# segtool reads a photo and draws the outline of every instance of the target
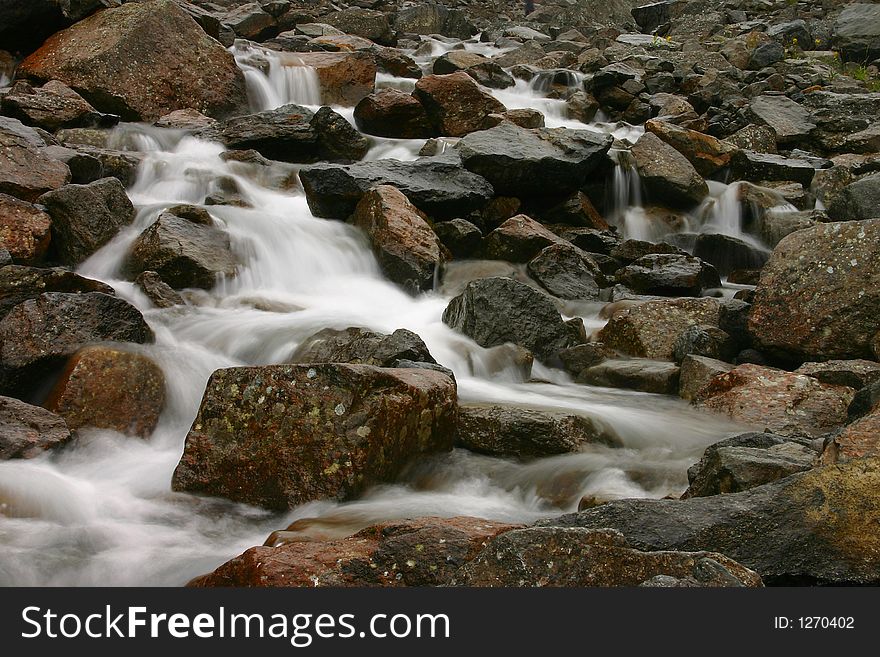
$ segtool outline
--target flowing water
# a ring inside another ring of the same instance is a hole
[[[524,381],[509,349],[484,349],[444,325],[440,318],[447,303],[465,281],[506,264],[464,263],[454,267],[437,291],[413,298],[384,279],[362,234],[345,223],[314,218],[299,190],[281,191],[275,183],[286,172],[221,159],[223,147],[172,131],[130,125],[117,128],[117,140],[147,153],[130,195],[138,210],[134,223],[78,268],[81,274],[108,282],[122,296],[140,308],[157,335],[155,344],[125,347],[148,355],[164,369],[169,402],[152,437],[144,442],[108,431],[87,431],[65,449],[30,460],[0,461],[0,585],[180,585],[296,522],[295,530],[322,535],[344,535],[376,521],[427,515],[468,515],[522,522],[574,510],[580,498],[660,497],[681,492],[686,485],[685,469],[698,459],[705,446],[740,428],[721,418],[695,411],[677,398],[573,384],[565,374],[536,363],[530,381]],[[311,502],[280,516],[220,500],[170,492],[170,480],[209,376],[216,368],[284,362],[304,338],[323,328],[352,326],[387,332],[404,326],[422,336],[437,361],[455,371],[461,400],[569,411],[588,416],[619,437],[622,447],[588,446],[582,452],[521,463],[458,451],[413,463],[395,484],[375,487],[353,502]],[[236,278],[218,281],[213,291],[188,291],[186,306],[158,310],[130,283],[119,272],[131,242],[166,208],[180,203],[197,204],[232,180],[249,208],[209,205],[207,209],[228,234],[243,265]],[[246,74],[255,110],[291,103],[318,104],[309,69],[264,56],[269,68],[254,53],[234,50]],[[422,141],[376,140],[368,157],[415,158]],[[548,107],[532,88],[518,88],[501,94],[511,106]],[[638,205],[637,182],[620,172],[620,207]],[[596,304],[564,307],[566,316],[582,316],[593,329],[601,325]],[[639,128],[595,124],[591,129],[632,134]]]

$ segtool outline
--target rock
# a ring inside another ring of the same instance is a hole
[[[353,211],[363,195],[377,185],[392,185],[404,193],[414,205],[434,219],[464,216],[483,207],[493,196],[493,189],[485,179],[464,169],[455,162],[431,158],[424,158],[411,162],[391,160],[363,162],[348,166],[330,165],[317,165],[300,170],[300,178],[311,210],[317,217],[346,219]]]
[[[806,363],[797,369],[796,373],[810,376],[826,384],[847,386],[857,390],[871,385],[880,380],[880,363],[866,360],[834,360],[818,363]]]
[[[769,253],[741,239],[718,233],[701,233],[696,238],[693,252],[694,256],[712,265],[721,276],[728,276],[732,271],[744,269],[759,269],[763,267],[769,257]]]
[[[805,160],[743,150],[739,150],[734,153],[731,160],[731,170],[736,180],[744,179],[755,182],[772,181],[792,181],[800,183],[806,187],[809,186],[815,173],[815,169],[811,163]]]
[[[64,418],[69,429],[73,431],[85,427],[95,427],[141,437],[148,437],[156,427],[165,402],[165,380],[161,369],[150,359],[142,355],[102,346],[94,346],[82,349],[72,356],[59,380],[48,397],[44,406]]]
[[[51,218],[38,207],[5,194],[0,193],[0,248],[8,252],[13,262],[20,264],[34,264],[43,260],[48,250],[51,238],[50,232]]]
[[[118,118],[98,113],[87,101],[65,84],[56,80],[51,80],[39,89],[29,88],[30,93],[19,94],[14,91],[2,97],[0,105],[4,114],[20,120],[25,124],[38,127],[53,133],[60,128],[87,127],[94,125],[108,127],[114,124]]]
[[[588,343],[581,344],[562,350],[558,354],[564,368],[570,373],[575,376],[579,375],[584,370],[605,360],[607,355],[603,343]]]
[[[205,576],[193,580],[188,586],[205,587],[292,587],[437,586],[445,584],[458,568],[474,557],[492,537],[519,526],[475,518],[456,517],[452,518],[420,518],[412,520],[393,521],[369,527],[347,538],[318,541],[296,541],[277,546],[254,547]]]
[[[479,84],[485,87],[496,89],[505,89],[515,85],[515,78],[494,61],[485,61],[465,69],[465,72]]]
[[[848,425],[838,435],[832,435],[831,439],[826,442],[819,461],[823,464],[841,463],[855,459],[880,456],[880,404],[876,404],[872,411]]]
[[[504,533],[490,541],[474,559],[461,567],[450,581],[450,586],[513,587],[532,587],[635,586],[659,576],[690,579],[698,586],[738,586],[761,587],[761,579],[756,573],[725,556],[709,552],[641,551],[631,548],[622,534],[614,531],[573,527],[530,527]]]
[[[213,226],[203,225],[164,211],[152,225],[142,232],[132,245],[125,266],[127,271],[134,276],[146,271],[155,271],[167,284],[176,289],[191,287],[212,288],[220,277],[233,277],[240,262],[232,251],[228,235],[222,230]]]
[[[542,249],[536,257],[529,261],[527,268],[530,276],[544,287],[551,294],[562,299],[597,299],[599,292],[598,280],[605,280],[597,264],[589,255],[571,244],[556,243]]]
[[[769,433],[748,433],[732,437],[709,446],[705,451],[700,461],[688,470],[689,487],[682,497],[687,498],[739,492],[811,469],[817,455],[809,446]]]
[[[30,52],[39,47],[44,40],[56,31],[87,16],[95,10],[118,5],[120,0],[34,0],[23,2],[13,1],[3,3],[0,7],[0,41],[10,50]]]
[[[398,189],[389,185],[380,185],[365,194],[356,207],[353,218],[353,224],[365,230],[383,273],[390,279],[412,293],[433,289],[436,271],[444,261],[441,244],[428,223],[426,215],[415,207]]]
[[[728,362],[732,362],[738,352],[736,343],[727,332],[715,326],[692,325],[688,327],[677,336],[673,349],[673,358],[675,362],[680,363],[688,356],[699,356]]]
[[[160,275],[153,271],[143,271],[136,277],[135,282],[141,290],[157,308],[169,308],[178,305],[184,305],[184,301],[181,296],[162,280]]]
[[[716,269],[698,258],[684,255],[655,253],[646,255],[616,272],[616,279],[637,293],[667,296],[699,296],[703,289],[721,287],[721,281]]]
[[[880,382],[875,382],[857,391],[849,407],[848,412],[850,420],[854,420],[864,416],[871,412],[873,408],[880,400]]]
[[[323,329],[302,342],[291,357],[290,362],[307,364],[312,363],[344,363],[368,365],[379,367],[398,367],[397,362],[402,361],[417,362],[435,364],[436,362],[419,336],[405,329],[398,329],[390,336],[355,327],[351,327],[344,330]]]
[[[796,231],[806,229],[828,221],[828,217],[824,212],[812,210],[801,212],[785,212],[763,211],[754,221],[754,232],[758,234],[764,242],[773,248],[785,237]],[[758,280],[750,284],[756,285]]]
[[[678,393],[683,400],[691,401],[696,397],[701,389],[705,386],[716,376],[730,371],[734,366],[725,362],[707,357],[694,355],[687,355],[681,360]]]
[[[752,151],[760,153],[776,153],[777,148],[775,135],[774,131],[767,127],[753,124],[749,124],[725,139],[726,142],[738,148]]]
[[[744,364],[714,378],[702,389],[693,402],[698,406],[725,414],[739,422],[767,429],[782,436],[804,436],[817,437],[847,423],[847,410],[855,391],[847,387],[826,385],[810,377],[752,364]]]
[[[360,493],[366,486],[392,480],[409,460],[426,453],[451,449],[456,410],[456,387],[451,378],[438,372],[415,369],[384,369],[363,365],[323,364],[234,368],[215,371],[210,380],[172,481],[173,490],[218,496],[281,511],[315,499],[345,499]]]
[[[46,144],[35,130],[25,126],[17,120],[0,116],[0,148],[4,156],[0,160],[0,192],[28,201],[34,201],[43,193],[58,188],[70,181],[71,173],[67,165],[48,156],[44,151]]]
[[[431,123],[439,135],[459,137],[486,127],[485,123],[488,115],[507,111],[505,106],[478,86],[470,76],[463,72],[458,72],[447,75],[431,75],[423,77],[416,83],[413,95],[424,107]]]
[[[394,19],[394,28],[401,33],[424,35],[438,34],[444,36],[459,39],[467,39],[476,34],[479,30],[468,20],[466,12],[455,9],[449,9],[441,4],[426,3],[415,6],[404,8],[397,12]]]
[[[62,263],[74,265],[80,263],[113,238],[122,226],[129,224],[135,218],[135,210],[122,184],[115,178],[104,178],[86,185],[66,185],[41,196],[38,201],[46,207],[52,221],[52,243]]]
[[[657,2],[631,8],[631,14],[643,33],[650,34],[654,32],[658,27],[667,23],[670,19],[670,2],[665,1]]]
[[[562,349],[572,346],[577,341],[573,331],[564,321],[548,297],[528,286],[509,278],[493,277],[470,282],[462,293],[451,300],[443,315],[443,322],[468,336],[483,347],[491,347],[511,342],[530,350],[540,359],[549,359]]]
[[[418,79],[422,77],[423,73],[418,64],[409,56],[394,48],[375,47],[374,54],[378,70],[387,73],[396,77],[401,77],[413,79]]]
[[[277,30],[274,18],[268,13],[255,1],[232,8],[222,16],[222,24],[229,29],[236,35],[242,38],[254,40],[262,40]]]
[[[880,218],[880,174],[872,174],[858,180],[846,186],[836,195],[828,208],[828,213],[833,221],[860,221]]]
[[[801,19],[780,23],[770,26],[767,30],[766,35],[782,43],[787,46],[797,45],[811,49],[811,45],[815,45],[812,38],[808,27],[805,21]]]
[[[612,142],[611,137],[598,135],[591,131],[554,128],[525,129],[509,123],[503,123],[493,128],[472,133],[460,141],[456,148],[465,168],[486,178],[493,186],[498,194],[518,197],[563,195],[575,192],[587,182],[588,177],[604,161]]]
[[[542,225],[522,213],[507,220],[485,237],[484,244],[484,254],[487,258],[512,262],[525,263],[536,257],[544,248],[557,244],[563,244],[564,241]]]
[[[694,167],[701,176],[710,176],[728,165],[735,147],[714,137],[664,121],[653,119],[646,122],[645,128],[684,156]]]
[[[460,404],[457,435],[457,445],[478,453],[502,457],[512,457],[524,460],[579,451],[585,445],[595,443],[617,445],[620,441],[613,432],[588,417],[557,411],[538,410],[511,406],[476,404]]]
[[[355,106],[364,98],[373,92],[377,70],[375,60],[369,53],[357,52],[350,53],[314,52],[296,53],[296,61],[313,68],[317,74],[321,88],[321,101],[322,105],[345,106]]]
[[[368,134],[384,137],[415,139],[434,136],[435,132],[421,103],[411,95],[392,88],[383,88],[360,101],[355,108],[354,116],[358,129]]]
[[[662,360],[672,360],[675,342],[678,336],[689,326],[698,324],[717,326],[719,321],[721,307],[717,299],[707,298],[697,299],[676,299],[652,301],[624,308],[613,314],[606,325],[599,333],[598,338],[609,348],[630,356]]]
[[[142,343],[152,341],[153,334],[138,310],[123,300],[102,293],[90,292],[78,294],[47,292],[17,305],[9,311],[0,323],[0,394],[12,393],[22,395],[37,387],[43,377],[64,364],[65,360],[83,346],[94,342],[109,341]]]
[[[600,386],[627,389],[659,394],[677,394],[679,387],[679,367],[673,363],[664,362],[645,359],[630,359],[626,360],[608,360],[585,369],[577,377],[577,382]]]
[[[48,450],[64,444],[70,439],[70,433],[63,418],[42,408],[31,405],[14,398],[0,396],[0,461],[16,458],[34,458]]]
[[[649,254],[674,254],[688,256],[689,254],[678,247],[666,242],[661,242],[655,243],[641,240],[629,239],[618,243],[610,251],[610,256],[619,261],[629,264]]]
[[[817,125],[811,121],[811,115],[810,111],[787,97],[780,95],[762,95],[752,100],[747,111],[750,119],[773,130],[778,144],[786,144],[806,140]]]
[[[814,469],[738,493],[680,500],[625,500],[613,501],[585,511],[541,522],[549,525],[615,529],[623,533],[635,548],[643,550],[710,550],[722,553],[757,571],[767,585],[834,585],[877,584],[880,580],[880,537],[874,532],[866,532],[865,527],[876,521],[879,509],[875,492],[880,484],[880,459],[863,459],[840,465]]]
[[[396,46],[396,39],[387,16],[380,11],[355,7],[349,7],[323,16],[322,20],[347,34],[358,36],[386,46]]]
[[[142,3],[132,3],[100,12],[50,37],[43,46],[20,64],[17,74],[45,81],[58,80],[70,86],[100,111],[118,115],[127,121],[154,120],[173,110],[193,108],[209,116],[225,116],[247,106],[244,78],[230,53],[204,32],[194,20],[170,0],[153,0]]]
[[[751,53],[747,65],[748,70],[759,70],[780,62],[785,58],[785,50],[783,46],[775,41],[759,44]]]
[[[838,48],[847,60],[859,62],[865,62],[880,57],[880,8],[876,4],[862,3],[851,3],[846,6],[837,18],[834,25],[834,39]]]
[[[690,207],[702,201],[708,194],[708,187],[686,157],[651,133],[647,131],[630,150],[642,182],[650,197],[680,207]]]
[[[0,268],[0,320],[14,307],[27,300],[36,298],[45,292],[63,292],[68,293],[91,292],[99,292],[113,296],[115,293],[112,287],[98,281],[82,277],[65,269],[59,268],[39,268],[16,265],[7,265]]]
[[[348,162],[359,160],[366,154],[370,143],[342,117],[328,107],[323,107],[316,112],[297,105],[286,105],[276,109],[234,118],[225,123],[220,133],[222,141],[230,148],[238,150],[255,150],[269,159],[288,162],[303,163],[325,160]]]
[[[61,146],[51,145],[42,150],[44,154],[67,165],[71,173],[71,182],[77,184],[87,184],[98,180],[104,177],[104,167],[100,159],[90,154]]]
[[[469,68],[489,61],[485,56],[478,53],[465,50],[451,50],[436,58],[431,69],[434,74],[441,75],[453,73],[459,71],[464,71]]]
[[[468,258],[474,255],[481,246],[482,242],[482,233],[478,227],[463,219],[457,218],[450,221],[441,222],[434,225],[434,231],[446,249],[456,258]]]
[[[880,258],[880,220],[823,224],[791,234],[779,243],[762,271],[749,318],[749,329],[762,349],[796,360],[824,360],[846,358],[875,358],[870,344],[880,330],[880,279],[876,264]]]

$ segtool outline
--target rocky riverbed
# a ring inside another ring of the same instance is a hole
[[[544,0],[526,16],[523,2],[348,0],[20,0],[0,7],[0,581],[4,585],[382,586],[735,586],[880,585],[880,3],[772,0]]]

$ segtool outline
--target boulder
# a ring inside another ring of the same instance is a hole
[[[42,195],[39,200],[47,209],[52,221],[52,240],[55,252],[63,263],[73,265],[80,263],[113,238],[122,227],[132,222],[135,216],[135,210],[122,184],[115,178],[104,178],[86,185],[67,185]]]
[[[251,2],[232,8],[222,15],[222,25],[227,29],[231,30],[235,35],[245,39],[260,40],[277,32],[275,19],[256,2]]]
[[[563,195],[575,192],[587,182],[589,175],[603,163],[613,140],[609,137],[591,131],[556,128],[524,129],[507,121],[493,128],[469,134],[460,141],[456,148],[465,168],[486,178],[493,186],[498,194],[518,197]]]
[[[732,153],[736,150],[734,146],[709,135],[682,127],[666,121],[653,119],[646,122],[645,129],[654,134],[667,144],[683,155],[694,167],[701,176],[709,176],[728,166]]]
[[[276,510],[285,510],[312,500],[350,498],[370,485],[392,480],[410,459],[427,453],[448,450],[452,446],[456,409],[455,381],[440,372],[417,369],[386,369],[363,365],[319,364],[234,368],[216,371],[209,381],[197,417],[187,437],[184,452],[172,479],[173,490],[212,495]]]
[[[152,341],[153,334],[140,312],[122,299],[96,292],[88,292],[79,294],[48,292],[16,305],[0,322],[0,394],[14,393],[22,396],[39,386],[43,377],[64,364],[67,358],[87,344],[104,341],[144,343]]]
[[[769,252],[759,248],[741,239],[719,233],[701,233],[696,238],[693,251],[694,256],[708,263],[715,268],[720,276],[728,276],[732,271],[746,269],[761,269],[769,257]]]
[[[749,318],[749,329],[763,349],[793,360],[824,360],[846,358],[875,358],[870,345],[880,329],[880,272],[875,264],[880,260],[880,220],[822,224],[789,235],[779,243],[762,271]]]
[[[375,59],[367,52],[304,52],[296,54],[295,61],[314,69],[319,79],[321,90],[321,101],[322,105],[345,106],[355,106],[364,98],[373,92],[377,70]]]
[[[615,529],[624,534],[631,545],[640,550],[710,550],[724,554],[759,573],[767,585],[877,585],[880,581],[880,534],[864,530],[879,519],[880,511],[876,491],[880,483],[880,459],[870,458],[811,470],[741,492],[680,500],[619,500],[577,513],[541,522],[553,526]]]
[[[468,258],[473,256],[482,245],[482,233],[478,227],[464,219],[457,218],[452,220],[438,223],[434,225],[434,231],[446,249],[456,258]]]
[[[824,384],[810,377],[752,364],[742,364],[728,372],[715,377],[701,389],[693,401],[697,406],[725,414],[738,422],[769,430],[780,435],[818,437],[847,423],[847,409],[856,391],[847,387]]]
[[[670,2],[665,0],[643,5],[631,8],[631,13],[634,19],[643,33],[647,34],[651,34],[660,26],[669,22],[670,18]]]
[[[300,178],[311,210],[317,217],[346,219],[353,213],[362,196],[377,185],[391,185],[402,191],[413,204],[433,219],[466,216],[475,210],[481,209],[494,196],[493,188],[485,179],[464,169],[456,162],[435,158],[422,158],[412,162],[389,160],[363,162],[347,166],[325,164],[301,169]]]
[[[290,362],[307,364],[312,363],[344,363],[370,365],[378,367],[397,367],[400,361],[427,363],[436,363],[425,344],[417,334],[405,329],[398,329],[388,336],[361,328],[351,327],[343,330],[323,329],[302,342],[291,357]]]
[[[0,148],[4,156],[0,159],[0,192],[28,201],[35,201],[41,194],[65,185],[71,178],[71,172],[67,165],[47,155],[44,151],[46,144],[35,130],[24,125],[18,120],[0,116]]]
[[[489,127],[486,123],[488,115],[503,113],[507,109],[502,103],[480,88],[474,80],[464,72],[459,71],[448,75],[431,75],[422,77],[416,84],[413,95],[424,106],[431,124],[439,135],[461,137],[469,133]]]
[[[165,380],[162,370],[150,359],[142,355],[109,347],[94,346],[83,348],[72,356],[44,405],[65,419],[69,429],[73,431],[85,427],[109,429],[125,434],[142,437],[148,437],[156,427],[165,402]]]
[[[87,16],[96,10],[119,5],[121,0],[11,0],[0,3],[0,42],[11,51],[33,52],[44,40],[55,32]]]
[[[573,346],[578,340],[574,331],[565,323],[549,298],[531,287],[509,278],[494,277],[480,279],[470,282],[462,293],[450,301],[443,315],[444,323],[465,334],[483,347],[491,347],[511,342],[532,351],[539,359],[549,359],[566,347]]]
[[[528,263],[527,269],[530,276],[539,283],[551,294],[559,298],[568,300],[581,299],[598,299],[599,287],[597,280],[604,281],[604,277],[594,259],[580,249],[570,244],[556,243],[546,247]]]
[[[689,580],[692,586],[758,587],[762,585],[759,575],[726,556],[712,552],[642,551],[632,548],[619,531],[573,527],[530,527],[506,532],[491,540],[473,560],[462,566],[449,582],[449,586],[490,587],[600,587],[636,586],[658,577]]]
[[[486,258],[519,263],[527,262],[534,258],[545,248],[552,245],[564,244],[564,241],[538,222],[523,214],[519,214],[507,220],[485,237],[483,250]]]
[[[43,408],[31,405],[14,398],[0,396],[0,461],[16,458],[33,458],[68,441],[71,436],[63,418]]]
[[[681,360],[679,380],[679,395],[683,400],[692,401],[704,387],[716,376],[730,371],[734,366],[725,362],[703,356],[687,355]]]
[[[750,53],[746,68],[755,71],[760,70],[782,61],[785,57],[785,50],[782,45],[774,41],[758,44]]]
[[[441,75],[450,74],[459,71],[465,71],[471,67],[491,61],[485,56],[475,52],[464,50],[451,50],[436,58],[431,69],[434,74]]]
[[[27,93],[17,93],[19,85],[10,93],[0,98],[0,107],[5,115],[21,120],[25,124],[41,128],[53,133],[61,128],[89,127],[96,124],[105,127],[113,125],[119,118],[101,114],[78,94],[65,84],[56,80],[52,80],[36,90],[26,85]]]
[[[709,446],[704,452],[700,461],[688,470],[689,487],[681,497],[687,498],[739,492],[811,469],[817,457],[816,451],[807,445],[769,433],[748,433],[731,437]]]
[[[387,15],[380,11],[355,7],[349,7],[323,16],[322,21],[350,35],[358,36],[386,46],[396,46],[396,38],[391,26]]]
[[[423,74],[422,70],[416,62],[409,56],[395,48],[381,47],[375,47],[372,52],[374,54],[378,70],[394,76],[412,79],[419,79]]]
[[[100,292],[112,296],[116,295],[113,288],[99,281],[88,279],[62,268],[40,268],[10,264],[0,268],[0,319],[6,316],[11,309],[25,301],[36,298],[45,292],[81,293],[90,292]]]
[[[474,452],[501,457],[512,457],[524,460],[579,451],[587,444],[600,443],[613,446],[619,444],[617,436],[602,424],[584,416],[557,411],[549,411],[509,406],[468,403],[459,405],[456,444]]]
[[[577,377],[577,382],[598,386],[627,389],[659,394],[678,394],[680,368],[673,363],[644,359],[631,359],[623,360],[611,359],[589,367],[581,371]]]
[[[760,183],[766,181],[791,181],[800,183],[806,187],[810,185],[816,170],[811,163],[803,159],[795,158],[787,158],[776,154],[762,153],[741,149],[734,153],[731,160],[731,172],[736,180],[747,180]]]
[[[880,8],[877,4],[861,3],[851,3],[846,6],[836,19],[834,26],[834,40],[838,48],[847,60],[859,62],[865,62],[880,57]]]
[[[826,441],[820,459],[820,463],[827,464],[840,463],[855,459],[880,456],[880,404],[875,404],[874,408],[867,414],[848,425],[843,430]]]
[[[47,253],[51,238],[51,218],[39,207],[13,197],[0,193],[0,249],[5,249],[10,255],[13,262],[20,264],[34,264],[43,260]]]
[[[239,261],[232,251],[228,235],[221,228],[192,221],[164,211],[152,225],[142,232],[131,246],[125,266],[130,275],[135,276],[145,271],[155,271],[167,284],[176,289],[191,287],[212,288],[220,277],[231,277],[235,275]]]
[[[665,202],[677,207],[691,207],[702,201],[709,193],[708,186],[685,156],[650,132],[645,132],[631,149],[632,157],[642,182],[650,198]]]
[[[444,260],[442,245],[428,223],[426,215],[415,207],[401,191],[389,185],[381,185],[364,194],[356,208],[351,222],[365,231],[381,268],[386,277],[413,293],[433,288],[436,272]]]
[[[805,363],[794,372],[810,376],[826,384],[847,386],[857,390],[871,385],[880,380],[880,363],[873,361],[855,359],[857,360],[835,360],[817,363]]]
[[[833,221],[860,221],[872,219],[880,219],[880,172],[862,178],[848,185],[835,195],[828,209],[828,213]]]
[[[737,352],[737,344],[727,332],[716,326],[691,325],[684,329],[676,338],[673,348],[673,358],[675,362],[680,363],[688,356],[696,356],[725,361],[732,362]]]
[[[184,305],[184,300],[176,291],[163,281],[160,275],[153,271],[143,271],[136,277],[135,282],[140,289],[150,300],[157,308],[168,308],[180,305]]]
[[[698,258],[685,255],[660,253],[646,255],[616,272],[616,277],[618,281],[637,293],[664,296],[699,296],[703,289],[721,287],[721,281],[716,269]]]
[[[392,88],[384,88],[367,96],[356,105],[354,118],[359,130],[369,134],[383,137],[416,139],[434,136],[435,132],[421,103],[411,95]]]
[[[173,110],[193,108],[209,116],[225,116],[247,106],[244,78],[231,55],[172,0],[153,0],[142,3],[131,3],[97,13],[50,37],[43,46],[20,64],[17,74],[43,81],[58,80],[70,86],[100,111],[118,115],[127,121],[154,120]]]
[[[439,586],[445,584],[458,568],[473,558],[492,537],[520,526],[467,517],[429,518],[387,522],[369,527],[349,537],[319,541],[299,541],[251,548],[207,575],[195,579],[188,585],[196,587],[366,587]]]
[[[402,9],[395,14],[394,21],[394,28],[399,32],[408,34],[427,35],[437,34],[448,37],[459,39],[467,39],[477,33],[478,29],[469,21],[465,12],[457,9],[449,9],[441,4],[431,3],[424,3]]]
[[[87,184],[98,180],[104,177],[104,168],[102,160],[92,154],[61,146],[53,145],[45,148],[42,153],[67,165],[71,173],[71,182],[77,184]]]
[[[757,124],[769,127],[774,133],[777,144],[787,144],[799,142],[808,138],[812,130],[816,128],[816,124],[811,121],[811,114],[809,110],[784,95],[763,95],[752,99],[747,111],[748,117]]]

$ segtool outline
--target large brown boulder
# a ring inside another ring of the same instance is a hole
[[[93,346],[82,349],[72,357],[44,405],[64,418],[69,429],[74,430],[84,427],[111,429],[125,434],[145,437],[153,432],[165,403],[165,380],[161,369],[146,356],[109,347]]]
[[[14,398],[0,396],[0,461],[13,458],[32,458],[40,455],[45,451],[68,441],[71,436],[63,418],[42,408],[31,405]]]
[[[0,193],[0,249],[7,250],[15,263],[24,264],[33,264],[42,260],[46,255],[51,239],[51,218],[42,210],[36,206],[7,195]]]
[[[35,201],[41,194],[62,186],[71,180],[71,172],[66,164],[50,157],[44,151],[46,144],[35,130],[24,125],[18,120],[0,116],[0,151],[3,155],[0,159],[0,192],[28,201]]]
[[[447,75],[431,75],[423,77],[417,82],[413,94],[423,105],[432,124],[439,134],[454,137],[460,137],[472,132],[490,127],[487,118],[490,114],[499,114],[506,111],[506,106],[485,91],[465,72],[460,71]]]
[[[636,143],[631,150],[633,160],[650,199],[661,201],[677,207],[691,207],[701,202],[709,193],[708,186],[688,159],[677,150],[663,141],[652,132],[646,132]]]
[[[439,240],[427,221],[427,216],[419,210],[395,187],[381,184],[363,196],[356,207],[352,222],[364,230],[370,242],[383,273],[391,280],[412,293],[433,288],[435,274],[444,260],[443,250]]]
[[[363,98],[355,107],[354,118],[359,129],[368,134],[384,137],[417,139],[435,136],[435,131],[422,104],[410,94],[391,88],[384,88]]]
[[[359,52],[307,52],[295,54],[294,65],[301,63],[314,69],[320,82],[322,104],[327,105],[355,106],[364,98],[373,92],[377,70],[375,60],[369,53]]]
[[[646,122],[645,128],[686,157],[700,175],[709,176],[729,165],[732,153],[736,150],[734,146],[709,135],[682,127],[669,122],[654,119]]]
[[[751,364],[744,364],[713,378],[697,395],[693,402],[698,406],[726,414],[736,421],[785,436],[803,435],[817,437],[845,424],[847,420],[847,409],[856,391],[848,387],[824,384],[811,377]]]
[[[118,114],[125,120],[154,120],[173,110],[194,108],[209,116],[224,116],[247,106],[244,78],[231,55],[172,0],[152,0],[144,3],[132,3],[97,13],[52,36],[19,66],[18,74],[44,81],[56,79],[70,86],[100,111]]]
[[[52,132],[65,128],[88,127],[97,124],[104,126],[113,124],[119,118],[100,114],[78,94],[62,82],[55,80],[51,80],[37,90],[24,83],[16,86],[12,92],[0,99],[0,106],[4,114],[16,118],[29,125],[36,126]]]
[[[847,358],[875,358],[870,345],[880,331],[880,229],[880,219],[865,221],[822,224],[790,234],[779,243],[761,273],[749,318],[749,329],[763,348],[781,357],[796,361]]]
[[[344,499],[357,494],[369,485],[392,480],[409,460],[424,453],[447,450],[452,446],[456,406],[456,385],[450,377],[439,372],[417,369],[386,369],[363,365],[317,364],[220,369],[212,375],[172,481],[175,490],[214,495],[281,511],[317,499]]]
[[[820,460],[824,464],[843,462],[859,458],[880,456],[880,404],[876,404],[870,412],[847,426],[825,444]]]

